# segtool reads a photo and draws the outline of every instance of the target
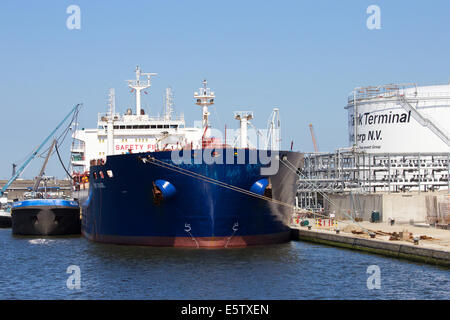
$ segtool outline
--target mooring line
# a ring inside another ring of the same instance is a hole
[[[287,203],[274,199],[264,196],[262,196],[244,189],[237,187],[215,179],[211,178],[205,176],[189,170],[175,166],[176,165],[169,164],[149,156],[150,160],[149,162],[153,164],[191,177],[223,187],[238,192],[254,197],[264,200],[272,202],[276,204],[282,205],[294,210],[296,208],[291,204]]]
[[[147,159],[139,157],[139,159],[145,163],[149,162],[150,163],[173,171],[182,174],[207,182],[241,193],[264,200],[280,205],[282,205],[301,213],[313,214],[325,218],[329,218],[329,216],[311,211],[296,208],[296,207],[290,204],[254,193],[249,191],[226,183],[200,174],[168,163],[166,163],[149,155]],[[359,224],[349,215],[344,212],[345,215],[349,217],[352,221],[351,223],[344,220],[338,219],[334,219],[340,222],[349,225],[354,224],[358,226],[363,230],[369,234],[374,231],[365,228]],[[285,167],[294,172],[297,177],[302,178],[300,173],[297,172],[297,168],[291,163],[287,159],[285,160],[280,159],[280,161]],[[332,204],[336,205],[328,196],[319,191],[318,191],[321,195],[327,199]]]

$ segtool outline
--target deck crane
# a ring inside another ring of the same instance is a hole
[[[20,167],[4,186],[0,189],[0,196],[3,196],[12,183],[17,179],[29,164],[38,154],[39,152],[46,144],[58,130],[63,124],[72,114],[76,112],[81,105],[82,104],[78,104],[71,109],[71,110],[65,117],[57,126],[46,138],[37,148],[32,154]]]
[[[312,138],[314,149],[314,150],[316,153],[319,152],[315,137],[314,133],[313,126],[312,124],[309,124],[309,126]]]
[[[54,139],[49,149],[43,165],[39,174],[36,178],[36,180],[33,188],[33,192],[38,192],[39,187],[43,177],[46,167],[46,166],[54,148],[58,140]]]
[[[274,108],[269,118],[267,128],[268,128],[267,133],[267,144],[266,149],[269,150],[280,150],[281,148],[281,122],[279,114],[279,110],[278,108]]]

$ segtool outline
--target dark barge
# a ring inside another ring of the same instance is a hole
[[[14,202],[11,210],[12,226],[12,233],[15,235],[68,235],[81,234],[81,227],[80,208],[78,202],[73,200],[59,199],[29,199],[27,200]]]

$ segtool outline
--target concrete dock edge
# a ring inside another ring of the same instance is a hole
[[[311,242],[349,249],[367,252],[397,258],[418,262],[447,267],[450,267],[450,252],[421,247],[420,246],[392,242],[388,242],[384,240],[372,239],[366,239],[343,234],[334,234],[326,232],[311,230],[291,228],[291,239]]]

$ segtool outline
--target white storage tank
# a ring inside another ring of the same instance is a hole
[[[359,149],[372,153],[410,153],[435,153],[450,152],[449,140],[450,126],[450,84],[427,86],[418,86],[414,84],[390,84],[388,85],[356,88],[349,96],[346,108],[348,112],[349,144],[354,147],[355,141],[353,137],[357,136],[356,145]],[[355,126],[353,121],[357,119]]]

